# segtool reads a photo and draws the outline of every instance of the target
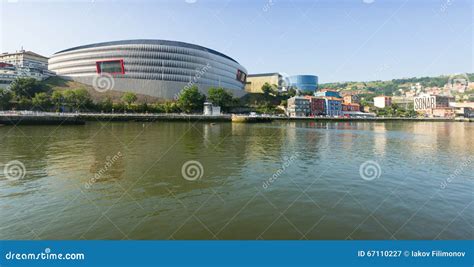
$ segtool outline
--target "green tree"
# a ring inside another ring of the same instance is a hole
[[[126,107],[124,103],[120,102],[121,103],[113,103],[113,107],[114,111],[119,112],[124,112],[126,109]]]
[[[293,97],[297,95],[297,93],[296,89],[292,88],[290,88],[286,93],[287,97],[289,98]]]
[[[179,107],[182,111],[187,113],[196,112],[202,111],[204,102],[205,100],[205,96],[199,92],[198,87],[194,85],[192,87],[184,89],[181,93],[179,97],[177,102]]]
[[[44,92],[39,92],[41,93],[36,93],[34,97],[32,99],[33,108],[39,109],[39,110],[43,111],[47,111],[51,106],[51,99],[49,95]]]
[[[416,111],[412,108],[410,109],[408,109],[406,115],[408,117],[416,117],[418,115]]]
[[[171,113],[180,111],[179,110],[178,105],[176,103],[169,101],[168,101],[161,105],[161,109],[166,113]]]
[[[32,106],[32,102],[30,98],[25,97],[21,97],[17,102],[17,109],[22,110],[30,110]]]
[[[213,103],[215,105],[219,105],[222,109],[227,110],[230,106],[232,103],[233,99],[233,95],[222,88],[210,88],[208,92],[208,96],[207,99]]]
[[[126,103],[128,108],[136,101],[137,101],[137,97],[135,93],[130,92],[126,92],[122,97],[121,100]]]
[[[140,104],[138,108],[139,112],[145,113],[149,111],[149,108],[150,110],[148,103],[146,102],[144,102]]]
[[[46,91],[44,86],[40,82],[33,78],[16,78],[18,79],[14,80],[10,86],[10,89],[18,100],[22,98],[26,98],[30,99],[37,93],[44,92]]]
[[[270,85],[272,86],[272,94],[276,96],[279,96],[280,94],[279,90],[278,89],[278,85],[274,84]]]
[[[261,89],[264,95],[267,97],[271,94],[275,95],[276,94],[275,92],[275,88],[273,86],[266,82],[266,83],[263,84],[265,85],[262,85]]]
[[[270,103],[268,102],[267,102],[263,104],[258,106],[256,109],[256,110],[258,113],[269,114],[275,114],[276,112],[276,107]]]
[[[90,106],[92,102],[90,95],[86,89],[77,89],[73,90],[68,90],[62,91],[62,98],[59,98],[62,100],[62,104],[69,107],[74,110],[79,111],[84,108],[86,108]],[[57,100],[56,96],[53,96],[53,102],[57,103],[56,102]]]
[[[89,107],[92,102],[91,96],[90,96],[89,92],[85,89],[77,89],[73,91],[74,98],[73,100],[73,104],[74,108],[78,111],[85,108]]]
[[[52,94],[51,99],[53,104],[56,108],[56,112],[57,110],[58,112],[63,104],[63,99],[64,97],[61,91],[54,91]]]
[[[110,97],[107,97],[99,103],[98,106],[101,110],[106,112],[111,111],[113,107],[113,103]]]
[[[0,109],[2,109],[3,110],[8,108],[10,104],[11,98],[12,100],[12,96],[11,92],[5,89],[0,89]]]
[[[67,106],[73,109],[75,102],[75,95],[73,90],[64,90],[62,93],[63,98],[62,99],[63,102],[61,103],[65,106]]]

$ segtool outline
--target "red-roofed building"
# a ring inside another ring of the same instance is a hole
[[[310,100],[310,115],[312,116],[316,116],[325,115],[325,99],[316,97],[308,96],[306,96],[304,97]]]
[[[345,111],[356,112],[360,111],[360,106],[359,104],[343,103],[342,105],[342,109],[343,113]]]

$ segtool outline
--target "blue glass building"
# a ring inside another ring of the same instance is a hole
[[[297,75],[293,76],[289,76],[290,86],[297,89],[301,91],[316,91],[318,88],[318,77],[314,75]]]

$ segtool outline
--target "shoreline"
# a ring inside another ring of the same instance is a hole
[[[21,112],[19,113],[8,113],[0,114],[0,125],[83,125],[91,121],[136,122],[182,121],[191,122],[197,121],[210,122],[232,122],[232,114],[228,114],[215,116],[184,114],[132,114],[88,113],[47,113]],[[242,117],[253,118],[267,118],[276,121],[316,121],[339,122],[355,121],[356,122],[387,122],[392,121],[415,122],[474,122],[474,118],[459,118],[455,119],[449,118],[414,118],[392,117],[356,118],[320,117],[285,117],[271,116],[253,117],[241,115]]]

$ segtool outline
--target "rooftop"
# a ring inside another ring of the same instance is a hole
[[[324,88],[319,91],[320,92],[339,92],[337,90],[328,88]]]
[[[21,51],[17,51],[12,53],[5,52],[1,54],[0,55],[0,56],[13,55],[22,54],[26,54],[34,56],[39,57],[46,59],[47,59],[49,58],[38,54],[31,51],[19,50]]]
[[[342,103],[343,99],[335,97],[324,97],[324,99],[336,101],[341,101]]]
[[[207,52],[224,57],[238,63],[237,61],[226,55],[212,49],[197,45],[183,42],[166,40],[146,39],[136,39],[132,40],[124,40],[104,42],[78,46],[56,52],[54,55],[61,53],[70,52],[76,50],[90,48],[105,46],[126,45],[141,44],[139,45],[146,44],[165,45],[185,47],[203,51]]]
[[[249,74],[248,73],[247,78],[250,77],[260,77],[271,76],[280,75],[280,73],[276,72],[272,73],[265,73],[253,74]]]
[[[343,103],[343,105],[348,106],[361,106],[359,104],[355,103]]]

